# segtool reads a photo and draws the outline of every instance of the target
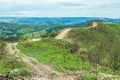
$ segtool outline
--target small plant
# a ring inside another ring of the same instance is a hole
[[[56,76],[58,75],[54,72],[51,72],[51,76]]]
[[[84,80],[98,80],[98,79],[94,74],[90,73],[85,73],[80,77]]]
[[[37,62],[31,59],[31,63],[33,64],[37,64]]]
[[[8,76],[10,79],[19,78],[22,76],[25,76],[23,77],[28,76],[32,76],[33,72],[29,71],[31,70],[25,69],[16,69],[12,71],[11,71],[9,75]]]
[[[102,80],[112,80],[109,78],[105,78]]]

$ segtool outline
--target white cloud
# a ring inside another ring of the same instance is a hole
[[[59,16],[57,17],[62,16],[96,16],[107,17],[105,16],[110,17],[120,17],[120,14],[117,13],[120,13],[120,8],[119,3],[120,5],[120,0],[115,0],[117,1],[111,0],[0,0],[0,16],[11,16],[9,15],[14,16]],[[115,15],[112,14],[114,13]]]

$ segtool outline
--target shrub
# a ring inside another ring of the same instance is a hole
[[[69,43],[69,48],[71,53],[72,53],[76,52],[79,48],[78,44],[76,43]]]

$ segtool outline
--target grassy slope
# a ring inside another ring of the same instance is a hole
[[[65,42],[60,40],[56,40],[52,38],[45,38],[43,39],[41,40],[43,41],[33,42],[26,42],[22,43],[24,42],[18,44],[18,48],[22,51],[21,52],[27,55],[32,57],[37,58],[38,61],[44,63],[49,64],[53,64],[56,70],[63,72],[73,73],[77,71],[89,71],[90,69],[90,64],[88,60],[86,59],[82,60],[79,56],[73,53],[72,54],[68,48],[66,50],[65,48],[66,44]],[[112,70],[110,68],[104,67],[99,65],[99,68],[100,72],[111,73],[112,73]]]
[[[0,23],[0,39],[6,40],[10,41],[11,39],[11,41],[21,39],[19,40],[24,39],[26,39],[36,37],[40,37],[40,36],[45,34],[48,33],[58,30],[62,29],[66,27],[72,27],[75,25],[71,25],[57,24],[51,24],[47,25],[46,23],[46,25],[38,24],[24,24],[10,23]],[[84,24],[80,24],[75,27],[81,27],[83,25],[88,24],[85,22]]]
[[[8,54],[4,54],[6,55],[0,56],[0,73],[4,73],[12,70],[15,69],[25,68],[27,66],[23,63],[25,62],[23,62],[14,55]],[[21,61],[21,62],[20,63],[20,61]]]
[[[89,66],[89,63],[87,61],[82,63],[81,58],[80,60],[77,56],[70,52],[71,51],[67,48],[66,50],[65,47],[67,45],[64,41],[58,40],[56,40],[52,38],[45,38],[43,39],[41,40],[43,41],[33,42],[26,42],[22,43],[24,42],[18,44],[18,46],[22,53],[27,54],[25,55],[31,56],[37,58],[37,59],[39,62],[54,64],[55,69],[63,72],[71,71],[75,71],[82,70],[84,68],[89,68],[87,67],[88,66],[84,67],[81,65],[85,64]]]
[[[98,68],[99,72],[108,73],[112,74],[112,70],[109,66],[111,62],[109,62],[109,58],[114,51],[112,52],[110,51],[116,49],[118,53],[119,52],[120,52],[119,48],[120,46],[118,43],[120,43],[120,25],[116,24],[107,24],[99,23],[99,25],[97,28],[93,28],[89,29],[81,28],[74,29],[71,31],[70,32],[68,36],[68,39],[73,39],[78,45],[79,43],[80,48],[76,53],[76,54],[71,53],[69,48],[66,42],[60,40],[56,40],[52,38],[45,38],[40,41],[36,42],[22,42],[18,44],[18,48],[22,51],[21,52],[29,56],[31,56],[37,58],[38,61],[47,64],[53,64],[56,70],[63,72],[73,71],[72,72],[80,71],[84,70],[85,71],[89,71],[90,69],[90,64],[88,60],[86,59],[83,60],[80,56],[82,52],[83,53],[86,54],[92,51],[95,47],[97,48],[96,51],[103,56],[102,60],[106,60],[104,61],[98,65]],[[14,55],[6,54],[7,55],[0,56],[0,73],[4,73],[12,70],[15,69],[27,68],[25,64],[19,59]],[[119,68],[117,72],[119,73],[120,69]]]
[[[6,53],[5,49],[6,45],[6,43],[2,41],[0,41],[0,74],[7,74],[5,73],[10,72],[8,76],[8,78],[18,77],[19,75],[19,77],[22,76],[30,76],[34,73],[31,71],[30,71],[29,67],[22,61],[20,57],[19,57],[14,54],[10,54]],[[16,69],[20,71],[21,72],[12,73],[11,71],[15,70]],[[1,76],[0,78],[1,80]]]
[[[114,49],[118,50],[119,53],[119,44],[118,44],[120,41],[120,25],[116,24],[104,24],[100,22],[98,22],[98,27],[96,28],[87,29],[83,28],[77,28],[70,31],[68,35],[68,39],[71,39],[78,44],[79,44],[80,48],[76,53],[77,54],[71,53],[69,48],[65,48],[67,44],[66,42],[60,40],[56,40],[52,38],[44,38],[40,41],[36,42],[22,42],[18,44],[18,48],[22,51],[21,52],[29,56],[31,56],[35,58],[37,58],[38,61],[47,64],[53,64],[56,70],[64,72],[73,71],[71,72],[80,71],[90,71],[91,73],[91,68],[90,63],[86,57],[85,56],[86,55],[91,52],[94,51],[101,55],[102,55],[101,61],[98,66],[98,72],[106,73],[111,74],[113,73],[112,69],[110,66],[111,63],[109,59],[113,54],[115,52]],[[84,54],[85,60],[84,58],[80,56]],[[119,69],[118,67],[117,74],[119,74]]]
[[[88,53],[91,54],[92,52],[96,52],[97,56],[99,55],[100,59],[101,57],[99,64],[104,65],[104,66],[112,68],[111,66],[112,62],[110,60],[113,56],[114,53],[118,53],[118,56],[115,58],[117,59],[117,57],[119,58],[120,58],[119,52],[120,53],[119,47],[120,49],[120,25],[116,24],[104,24],[100,22],[98,22],[98,24],[97,28],[85,29],[86,28],[73,29],[73,30],[69,32],[68,39],[71,39],[75,42],[79,44],[80,48],[78,52],[75,54],[82,55],[87,55]],[[116,73],[120,73],[119,70],[120,72],[120,59],[118,60],[117,64],[118,62],[118,68]]]

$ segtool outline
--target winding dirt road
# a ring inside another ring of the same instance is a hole
[[[66,37],[68,32],[73,29],[71,28],[67,28],[63,30],[54,38],[57,39],[62,39]]]

